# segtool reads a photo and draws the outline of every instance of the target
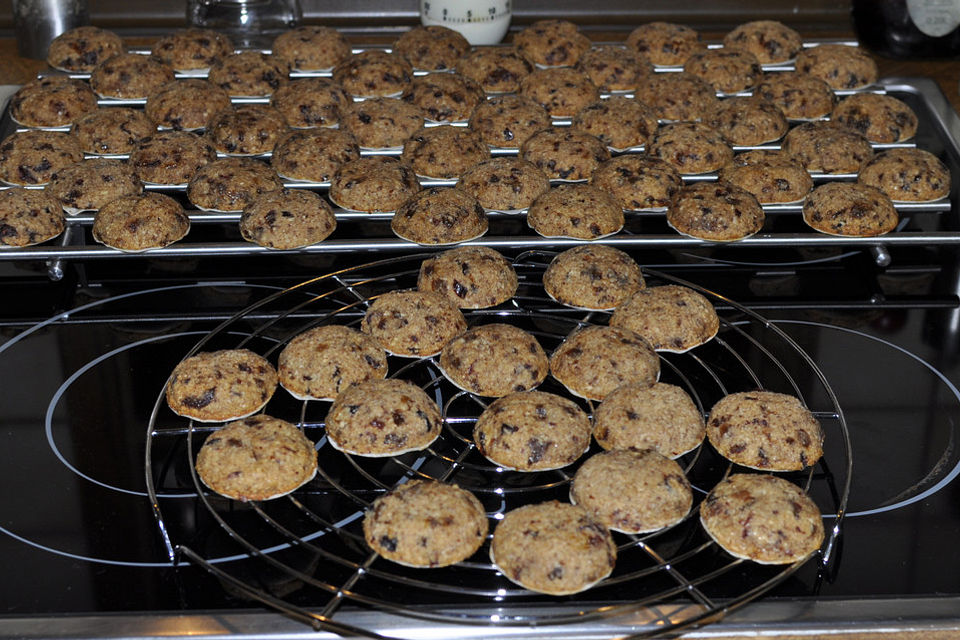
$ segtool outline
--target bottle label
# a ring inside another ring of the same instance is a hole
[[[906,0],[909,16],[918,29],[923,33],[931,37],[942,37],[960,26],[960,0]]]

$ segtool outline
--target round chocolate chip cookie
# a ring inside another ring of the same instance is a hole
[[[529,207],[535,199],[546,193],[550,188],[549,178],[534,164],[516,157],[500,156],[474,165],[463,172],[456,186],[476,197],[482,206],[489,210],[515,212]]]
[[[702,295],[690,288],[676,285],[664,285],[645,288],[635,293],[617,308],[610,320],[610,325],[630,330],[644,337],[656,350],[682,353],[709,341],[718,333],[719,319],[711,303]]]
[[[417,26],[401,34],[394,43],[393,52],[403,57],[416,69],[434,71],[452,69],[460,57],[470,50],[470,44],[460,33],[449,28],[439,25]]]
[[[368,156],[345,162],[336,170],[331,180],[329,195],[332,202],[341,207],[357,211],[394,211],[407,200],[420,190],[420,185],[412,168],[398,159],[390,156]]]
[[[550,373],[574,395],[592,400],[601,400],[608,394],[621,385],[634,382],[652,385],[658,380],[661,361],[647,340],[629,330],[610,326],[590,326],[576,330],[567,337],[550,358]]]
[[[391,221],[391,229],[400,238],[424,245],[440,245],[453,244],[477,238],[486,233],[489,224],[486,213],[477,200],[471,195],[455,188],[439,187],[431,187],[415,194],[398,208]]]
[[[645,283],[640,268],[628,254],[612,247],[596,244],[588,244],[569,249],[557,255],[550,263],[543,276],[543,287],[550,297],[565,305],[577,308],[595,310],[607,310],[615,308],[636,291],[644,287]]]
[[[881,190],[863,183],[833,182],[816,187],[809,195],[803,207],[803,219],[812,228],[832,235],[851,236],[877,236],[885,234],[895,229],[899,221],[899,215],[892,202]]]
[[[601,238],[618,232],[623,226],[625,220],[623,210],[610,194],[588,184],[575,183],[558,185],[535,200],[528,210],[527,222],[537,233],[545,237],[564,237],[591,240]]]
[[[93,239],[109,247],[128,252],[137,252],[164,247],[185,237],[190,228],[190,220],[178,201],[162,193],[149,192],[122,197],[106,204],[98,211],[92,229]],[[241,416],[227,416],[224,420]]]
[[[51,195],[42,190],[31,190],[20,188],[10,188],[0,192],[0,245],[19,247],[32,246],[53,238],[62,233],[65,227],[64,215],[59,202]]]
[[[361,330],[375,338],[387,351],[395,355],[407,357],[424,357],[438,354],[448,342],[466,329],[466,322],[461,312],[447,297],[430,291],[400,290],[383,294],[374,299],[361,323]]]
[[[472,309],[493,307],[510,299],[518,288],[518,277],[509,260],[491,248],[480,246],[464,246],[440,253],[422,262],[418,279],[418,289],[442,295],[452,301],[457,307]]]
[[[210,352],[201,352],[180,362],[173,371],[166,389],[166,399],[170,408],[179,415],[201,422],[223,422],[247,417],[261,410],[271,398],[277,386],[277,375],[272,365],[263,357],[247,349],[233,349]]]
[[[278,362],[279,384],[297,399],[334,400],[339,393],[352,385],[369,380],[386,378],[388,368],[387,355],[373,338],[357,330],[338,325],[326,325],[311,329],[296,336],[281,351]]]
[[[146,115],[158,128],[182,131],[192,131],[204,128],[214,114],[229,108],[231,104],[230,98],[226,91],[204,79],[193,78],[180,80],[166,84],[148,97],[144,109]]]
[[[730,242],[744,239],[760,231],[764,225],[765,217],[764,210],[752,193],[731,183],[718,181],[693,183],[683,187],[669,206],[667,212],[667,223],[681,234],[704,240],[715,242]]]
[[[243,210],[239,223],[240,234],[247,240],[268,248],[285,250],[309,246],[325,240],[336,229],[336,218],[329,204],[318,193],[300,189],[281,189],[263,193],[255,198]]]
[[[471,328],[450,341],[441,352],[440,366],[446,378],[459,388],[485,397],[501,397],[514,392],[533,390],[543,382],[549,371],[548,358],[534,336],[512,325],[494,323]]]

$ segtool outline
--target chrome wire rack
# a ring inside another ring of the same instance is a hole
[[[832,571],[850,487],[852,455],[846,422],[834,392],[815,362],[785,332],[742,305],[665,273],[644,270],[648,284],[678,283],[696,287],[716,305],[721,317],[721,331],[713,341],[684,354],[662,353],[661,380],[684,387],[704,414],[723,394],[760,387],[797,395],[824,425],[826,455],[814,468],[785,476],[805,488],[823,511],[828,535],[821,550],[805,560],[779,567],[759,565],[727,556],[702,530],[696,513],[702,498],[734,468],[705,444],[679,460],[694,488],[695,506],[683,521],[667,530],[643,535],[614,534],[619,556],[613,574],[594,588],[574,596],[548,597],[520,588],[501,575],[488,559],[488,541],[472,558],[448,568],[410,569],[380,558],[365,546],[361,527],[364,513],[376,497],[409,479],[424,478],[453,482],[477,495],[494,527],[504,513],[523,504],[568,498],[569,483],[579,463],[560,470],[526,473],[504,470],[482,457],[472,444],[472,425],[488,401],[456,388],[441,375],[434,357],[415,359],[390,356],[390,375],[416,382],[435,400],[445,416],[441,437],[427,449],[390,458],[362,458],[337,451],[326,441],[323,422],[329,402],[295,400],[280,388],[264,411],[297,424],[316,445],[320,471],[315,479],[289,496],[262,503],[238,503],[208,492],[194,472],[195,455],[206,433],[218,428],[174,416],[165,405],[163,389],[157,396],[146,434],[145,476],[160,533],[171,561],[200,566],[219,580],[227,590],[275,609],[319,630],[374,638],[395,637],[398,626],[383,623],[383,617],[440,623],[445,638],[475,627],[576,628],[595,621],[611,622],[618,636],[647,637],[713,621],[793,578],[788,588],[812,596],[819,582]],[[371,300],[390,290],[414,287],[424,253],[386,259],[331,273],[268,296],[218,325],[187,353],[243,346],[272,359],[297,333],[322,324],[358,325]],[[512,261],[521,283],[513,299],[493,309],[465,311],[469,325],[506,321],[532,333],[549,354],[575,327],[606,323],[610,314],[561,307],[542,291],[542,274],[554,253],[532,249]],[[591,414],[593,404],[572,396],[551,377],[540,388],[572,398]],[[599,450],[595,444],[582,460]]]

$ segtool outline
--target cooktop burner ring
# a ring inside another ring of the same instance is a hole
[[[740,571],[745,563],[725,555],[697,528],[695,506],[684,522],[666,531],[631,537],[616,535],[621,555],[616,573],[593,590],[574,599],[577,611],[536,615],[512,613],[508,604],[522,605],[541,598],[506,581],[489,563],[471,560],[448,570],[411,571],[381,560],[367,550],[357,532],[363,509],[388,487],[416,476],[455,479],[460,485],[498,501],[500,506],[485,506],[494,519],[534,495],[545,500],[568,483],[573,469],[526,474],[501,470],[490,463],[461,464],[477,454],[449,419],[446,424],[458,437],[441,439],[428,451],[372,461],[337,452],[322,438],[322,402],[293,402],[285,396],[277,408],[289,411],[282,416],[271,403],[266,411],[296,423],[318,444],[323,490],[308,489],[273,502],[239,505],[210,494],[200,485],[192,465],[200,439],[192,422],[186,429],[185,464],[208,517],[208,525],[250,555],[251,561],[284,573],[319,593],[309,607],[276,596],[235,576],[221,563],[215,567],[205,559],[210,551],[181,541],[198,537],[173,527],[154,498],[155,512],[173,558],[179,554],[268,605],[315,625],[325,626],[344,601],[431,620],[462,623],[530,625],[567,623],[661,604],[682,594],[693,594],[697,612],[670,625],[672,629],[695,623],[750,601],[802,568],[805,561],[778,568],[750,567],[742,596],[719,604],[710,598],[710,581],[736,568]],[[801,474],[788,474],[814,493],[822,508],[827,500],[836,516],[821,558],[829,563],[845,509],[849,488],[851,456],[844,417],[826,379],[802,348],[774,325],[740,305],[668,274],[644,270],[648,280],[696,287],[722,309],[721,334],[711,343],[684,354],[660,354],[667,378],[686,387],[702,409],[732,390],[761,387],[787,391],[803,398],[809,385],[819,385],[833,406],[811,408],[827,425],[827,441],[838,477],[834,478],[826,462]],[[277,337],[277,347],[305,329],[331,320],[343,324],[358,323],[370,298],[389,289],[413,287],[423,254],[387,259],[317,278],[257,302],[213,330],[189,353],[221,346],[223,333],[234,326],[251,324],[250,317],[265,318],[249,335]],[[576,325],[603,323],[610,314],[563,308],[545,295],[539,281],[552,254],[537,251],[521,255],[515,262],[522,289],[512,301],[491,311],[465,312],[470,323],[493,316],[506,317],[533,331],[548,352]],[[404,359],[401,371],[435,397],[448,418],[448,401],[459,392],[444,380],[431,357],[413,361]],[[683,459],[699,497],[732,468],[705,445]],[[299,559],[262,555],[262,537],[287,538],[306,555],[316,554],[327,561],[328,575],[316,576],[298,564]],[[498,614],[485,611],[425,612],[419,606],[424,599],[438,602],[484,599]],[[158,413],[166,410],[160,390],[148,429],[146,464],[148,487],[153,497],[155,479],[150,457],[154,442],[169,435],[154,428]],[[471,483],[470,474],[502,478],[501,484]],[[636,596],[624,603],[616,588],[630,583]],[[709,568],[699,575],[685,576],[684,571],[698,562]],[[793,360],[785,365],[777,351],[789,351]],[[541,389],[558,392],[559,385],[549,381]],[[793,365],[804,367],[801,379],[791,373]],[[288,323],[306,312],[314,319]],[[309,291],[309,300],[290,298]],[[398,361],[391,356],[391,376]],[[648,581],[663,585],[651,591]],[[444,456],[441,447],[454,447]],[[667,630],[659,625],[650,634]],[[723,317],[732,312],[736,322]],[[418,591],[412,602],[408,591]]]

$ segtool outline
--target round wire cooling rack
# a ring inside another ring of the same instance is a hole
[[[418,477],[453,482],[477,495],[491,519],[491,532],[503,514],[521,505],[555,499],[568,501],[569,484],[579,464],[599,449],[596,444],[576,464],[557,470],[527,473],[502,469],[479,454],[472,441],[472,424],[490,401],[459,389],[442,376],[435,356],[415,359],[390,356],[390,375],[420,384],[444,412],[442,435],[427,449],[390,458],[365,458],[340,452],[326,441],[323,421],[330,402],[296,400],[280,387],[264,412],[297,424],[317,446],[318,477],[289,496],[261,503],[238,503],[213,494],[200,483],[193,465],[204,434],[218,428],[173,416],[160,389],[147,429],[146,480],[157,523],[171,562],[197,564],[218,579],[228,591],[276,609],[315,628],[348,635],[384,638],[374,629],[353,624],[349,611],[368,610],[449,625],[567,625],[631,615],[625,636],[647,637],[711,622],[778,586],[791,595],[813,595],[833,568],[851,480],[852,456],[846,421],[832,388],[812,358],[781,329],[739,304],[666,273],[643,270],[649,284],[679,284],[696,288],[718,308],[722,328],[714,340],[683,354],[661,353],[661,380],[684,387],[704,415],[716,401],[730,392],[764,388],[798,396],[822,422],[826,436],[823,459],[809,470],[783,475],[806,489],[824,513],[827,535],[823,547],[809,558],[784,566],[760,565],[728,556],[702,531],[697,514],[700,501],[715,484],[736,468],[705,444],[678,459],[695,491],[694,507],[683,521],[665,530],[643,535],[613,534],[619,552],[614,573],[592,589],[572,596],[552,597],[527,591],[504,578],[488,559],[489,541],[470,559],[447,568],[413,569],[382,559],[363,543],[362,516],[374,499],[396,485]],[[389,290],[415,288],[421,261],[432,253],[391,258],[337,271],[270,295],[244,309],[209,332],[184,357],[201,351],[246,347],[274,360],[288,340],[314,326],[331,323],[357,327],[371,301]],[[546,295],[540,282],[553,253],[530,250],[513,260],[521,284],[513,299],[493,309],[463,310],[470,325],[506,321],[532,333],[550,354],[575,327],[606,323],[610,314],[563,307]],[[539,389],[571,398],[592,415],[593,403],[573,396],[551,377]]]

